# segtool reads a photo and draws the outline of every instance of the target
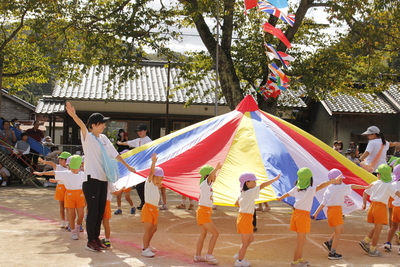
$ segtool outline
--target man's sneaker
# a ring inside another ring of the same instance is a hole
[[[329,253],[328,258],[328,259],[333,260],[335,260],[342,259],[342,255],[335,252],[336,253]]]
[[[364,251],[368,253],[370,252],[369,247],[369,243],[367,243],[363,240],[359,242],[360,246],[362,247]]]
[[[101,250],[100,248],[94,240],[87,242],[87,244],[85,248],[90,251],[95,252],[100,252]]]
[[[205,262],[206,261],[203,256],[194,256],[194,262]]]
[[[99,247],[101,250],[106,250],[107,248],[107,246],[103,244],[99,238],[97,239],[93,242],[97,242],[96,243]]]
[[[378,257],[383,255],[378,251],[376,250],[374,251],[369,251],[369,256],[372,257]]]
[[[205,256],[205,260],[208,264],[212,265],[215,265],[219,263],[220,262],[216,259],[215,258],[212,254],[206,254]]]
[[[122,214],[122,210],[121,209],[117,209],[114,213],[115,215],[119,215]]]
[[[192,204],[190,204],[188,208],[188,210],[194,210],[194,205]]]
[[[164,204],[158,209],[163,210],[168,210],[168,206],[167,208],[166,204]]]
[[[6,185],[7,187],[7,182],[5,181],[4,180],[1,184],[1,186],[5,187]]]
[[[84,232],[84,229],[82,225],[80,225],[78,226],[79,232]]]
[[[105,239],[104,237],[102,240],[101,238],[102,245],[103,243],[106,247],[110,247],[111,246],[110,241]]]
[[[388,242],[384,243],[384,247],[383,245],[384,249],[385,249],[390,252],[392,248],[392,246],[390,242]]]
[[[328,241],[327,241],[322,244],[322,245],[327,252],[330,253],[332,244]]]
[[[175,207],[178,209],[186,209],[186,205],[185,204],[181,204]]]
[[[142,251],[142,256],[149,257],[153,257],[156,255],[149,249],[151,248],[146,248],[146,249]]]
[[[60,228],[64,228],[64,230],[67,224],[67,221],[63,220],[62,220],[60,224]]]
[[[136,213],[136,209],[134,206],[132,209],[131,207],[131,211],[130,214],[135,214]],[[122,212],[121,211],[121,213],[122,213]]]
[[[144,204],[145,203],[141,203],[138,207],[137,205],[137,210],[142,210],[142,208]]]
[[[240,261],[238,260],[237,259],[234,265],[236,267],[246,267],[251,266],[251,263],[247,261],[244,259]]]

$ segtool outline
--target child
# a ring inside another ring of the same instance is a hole
[[[292,195],[295,199],[294,210],[291,217],[290,226],[290,230],[297,232],[297,241],[291,266],[306,266],[310,263],[304,260],[302,254],[306,238],[306,234],[310,232],[310,212],[315,194],[315,193],[331,184],[340,184],[342,180],[341,176],[322,183],[317,186],[313,186],[313,181],[311,169],[305,167],[298,170],[297,174],[298,178],[296,182],[296,186],[277,199],[281,200]]]
[[[238,253],[233,256],[236,260],[234,266],[251,266],[250,262],[246,261],[244,258],[246,251],[250,244],[254,241],[252,220],[255,208],[254,202],[259,196],[260,190],[276,181],[280,178],[281,174],[279,174],[273,179],[263,183],[257,186],[256,182],[257,178],[253,173],[246,172],[241,174],[239,178],[240,183],[241,193],[238,200],[236,201],[235,205],[239,206],[239,215],[237,219],[237,229],[238,233],[242,234],[242,243]]]
[[[372,183],[373,185],[372,187],[364,191],[363,198],[363,204],[362,208],[365,209],[366,207],[366,201],[369,194],[370,198],[371,204],[368,211],[367,222],[374,224],[374,227],[364,239],[359,243],[362,248],[372,257],[376,257],[382,255],[376,248],[383,225],[388,223],[387,207],[386,206],[388,202],[390,196],[394,196],[395,192],[395,187],[391,183],[391,167],[386,164],[381,164],[377,170],[377,176],[379,180]],[[400,196],[400,193],[397,194]]]
[[[121,195],[121,194],[125,189],[125,187],[121,188],[120,190],[116,190],[116,189],[113,183],[109,182],[108,181],[108,186],[107,199],[104,213],[103,218],[103,224],[105,235],[105,239],[104,237],[101,241],[106,247],[110,247],[111,246],[110,239],[111,232],[109,220],[111,217],[111,202],[114,194],[115,195]]]
[[[68,218],[70,226],[71,232],[71,239],[75,240],[79,240],[79,227],[82,223],[84,214],[84,208],[86,204],[84,196],[82,189],[82,185],[84,178],[84,173],[80,171],[80,167],[82,162],[82,158],[78,155],[73,155],[68,160],[68,171],[55,171],[55,179],[49,179],[49,182],[54,182],[63,181],[66,188],[65,197],[65,207],[68,211]],[[78,214],[77,225],[75,225],[75,221],[76,213]]]
[[[392,214],[391,218],[392,224],[389,230],[388,234],[387,241],[384,245],[384,248],[389,251],[391,251],[392,247],[391,242],[396,232],[399,228],[400,216],[400,198],[396,195],[393,200],[391,204],[393,205]],[[396,192],[400,190],[400,181],[399,183],[400,175],[400,165],[396,165],[393,169],[393,176],[394,174],[393,181],[393,185],[395,188]],[[399,250],[398,254],[400,254],[400,247]]]
[[[87,243],[85,249],[95,252],[101,251],[101,249],[107,249],[99,238],[101,225],[106,203],[108,183],[108,180],[114,180],[119,175],[115,172],[111,174],[112,168],[105,168],[114,164],[113,159],[117,160],[127,168],[130,172],[136,172],[135,168],[131,166],[122,158],[108,138],[102,133],[105,129],[108,118],[99,113],[94,113],[89,116],[87,125],[77,116],[75,108],[68,101],[66,104],[66,110],[69,115],[73,119],[80,129],[81,140],[85,156],[84,181],[82,187],[87,205],[88,211],[86,219]]]
[[[149,257],[154,257],[155,248],[149,245],[154,234],[157,230],[158,214],[158,205],[160,198],[158,186],[162,183],[162,180],[164,176],[164,171],[159,167],[155,167],[157,160],[157,155],[154,153],[151,158],[152,162],[151,168],[148,177],[145,182],[145,203],[142,209],[141,218],[144,225],[145,230],[143,238],[142,256]]]
[[[186,209],[186,201],[188,197],[187,197],[183,195],[182,194],[181,200],[181,204],[175,207],[178,209]],[[188,210],[194,210],[194,208],[193,199],[189,198],[189,205]]]
[[[344,223],[343,219],[342,206],[344,202],[344,197],[351,194],[352,189],[366,189],[371,186],[364,186],[352,184],[347,185],[340,183],[341,184],[332,185],[328,186],[324,194],[323,199],[320,205],[317,209],[312,216],[315,219],[322,209],[326,206],[328,207],[327,215],[328,217],[328,223],[329,227],[334,227],[334,232],[331,237],[330,240],[323,243],[323,247],[327,250],[328,254],[328,259],[333,260],[342,259],[342,255],[337,253],[336,252],[340,237],[344,230]],[[340,176],[344,179],[341,171],[337,169],[333,169],[328,172],[328,177],[330,180]]]
[[[214,170],[213,166],[207,165],[203,166],[199,171],[201,175],[200,185],[200,189],[199,204],[196,215],[197,222],[200,228],[200,235],[197,244],[196,254],[194,258],[194,262],[206,262],[210,264],[218,264],[219,262],[212,254],[219,234],[214,224],[211,220],[212,209],[213,203],[213,193],[212,186],[216,179],[216,175],[217,171],[221,168],[221,164],[219,162]],[[212,235],[212,236],[209,242],[208,253],[202,258],[201,253],[205,239],[207,235],[208,230]]]
[[[59,211],[61,220],[60,227],[61,228],[65,228],[66,230],[69,226],[68,221],[68,219],[66,219],[64,203],[64,198],[66,189],[63,183],[63,181],[59,181],[57,184],[56,190],[55,192],[54,199],[59,201]],[[72,155],[68,152],[64,151],[59,156],[59,164],[57,164],[52,161],[45,161],[40,158],[39,159],[41,163],[49,165],[53,168],[54,171],[63,171],[68,170],[67,165],[66,166],[67,159]],[[46,175],[54,175],[54,172],[49,171],[51,172],[44,172],[47,173],[52,173]],[[47,174],[42,173],[38,173],[39,176],[45,175]]]
[[[135,214],[136,212],[136,208],[135,208],[132,200],[130,196],[130,193],[132,189],[133,188],[129,187],[117,195],[117,201],[118,209],[113,213],[116,215],[122,214],[121,204],[122,192],[124,193],[125,198],[130,205],[131,209],[130,210],[130,214]]]

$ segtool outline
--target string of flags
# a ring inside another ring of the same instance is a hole
[[[295,16],[291,14],[288,14],[288,4],[287,0],[270,0],[266,1],[260,0],[244,0],[245,10],[253,8],[258,6],[259,11],[265,12],[277,17],[279,19],[293,27],[295,20]],[[289,79],[286,75],[275,63],[272,63],[267,66],[270,70],[266,84],[257,88],[257,92],[262,95],[265,100],[269,98],[275,98],[281,94],[281,90],[286,90],[289,86]],[[276,50],[271,44],[265,43],[266,50],[266,54],[271,61],[275,59],[279,60],[284,68],[287,69],[290,62],[295,60],[293,57],[283,52]],[[281,30],[266,22],[262,25],[264,31],[271,34],[276,37],[289,49],[292,47],[289,41]]]

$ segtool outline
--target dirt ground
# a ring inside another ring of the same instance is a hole
[[[158,228],[151,245],[157,248],[156,257],[148,258],[141,256],[141,250],[143,227],[140,221],[140,214],[130,215],[128,203],[123,200],[123,215],[113,215],[111,222],[112,231],[111,238],[112,247],[104,252],[91,252],[86,250],[86,233],[81,233],[80,240],[71,240],[69,232],[59,228],[58,204],[53,198],[55,188],[33,188],[23,185],[13,184],[11,187],[0,187],[0,231],[1,235],[0,250],[0,266],[164,266],[206,266],[207,264],[193,262],[198,234],[198,227],[195,220],[195,211],[178,210],[174,207],[180,203],[180,195],[167,190],[168,211],[160,211]],[[329,260],[325,251],[321,245],[329,237],[332,232],[325,221],[312,222],[312,227],[304,251],[304,258],[310,261],[312,266],[370,266],[377,267],[400,266],[399,245],[394,244],[392,252],[385,252],[381,246],[386,240],[387,226],[382,232],[378,248],[383,253],[382,257],[369,257],[361,248],[358,243],[373,226],[365,222],[366,211],[357,211],[345,217],[345,232],[339,245],[338,252],[344,255],[342,260]],[[290,206],[273,200],[270,212],[258,212],[258,230],[255,234],[255,241],[250,246],[245,258],[255,266],[290,266],[295,244],[295,234],[289,230]],[[220,233],[214,253],[215,257],[220,261],[219,266],[233,266],[235,260],[231,257],[238,251],[241,240],[235,226],[237,211],[232,207],[219,207],[214,212],[212,218]],[[133,190],[130,197],[138,204],[137,192]],[[112,204],[113,212],[116,208],[115,198]],[[206,253],[208,237],[202,253]]]

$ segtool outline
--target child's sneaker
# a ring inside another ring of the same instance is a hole
[[[291,267],[306,267],[307,265],[308,264],[304,264],[299,262],[293,263],[295,262],[291,262]]]
[[[186,209],[186,205],[185,204],[181,204],[175,207],[178,209]]]
[[[203,256],[194,256],[194,262],[205,262],[206,261]]]
[[[299,263],[304,265],[305,266],[309,266],[310,264],[310,262],[305,260],[302,258],[298,260]]]
[[[251,263],[247,261],[244,259],[240,261],[238,260],[237,259],[234,265],[236,267],[246,267],[251,266]]]
[[[131,207],[131,211],[130,214],[135,214],[136,213],[136,209],[134,206],[132,209]],[[122,212],[121,211],[121,213],[122,213]]]
[[[149,247],[147,248],[146,249],[142,251],[142,256],[149,257],[154,257],[155,255],[150,249]]]
[[[237,253],[232,257],[236,260],[240,259],[239,258],[239,253]]]
[[[168,210],[168,207],[164,204],[158,209],[163,210]]]
[[[335,260],[342,259],[342,255],[335,252],[336,253],[329,253],[328,258],[328,259],[333,260]]]
[[[362,247],[364,251],[368,253],[370,252],[369,247],[369,243],[367,243],[363,240],[359,242],[360,246]]]
[[[384,243],[384,247],[383,245],[384,249],[385,249],[390,252],[392,248],[392,246],[390,242],[388,242]]]
[[[153,247],[150,245],[147,247],[151,250],[149,251],[156,252],[157,251],[155,247]],[[143,251],[144,247],[144,246],[142,245],[141,247]]]
[[[121,209],[117,209],[114,213],[115,215],[119,215],[122,214],[122,210]]]
[[[332,246],[330,242],[328,241],[327,241],[322,244],[322,245],[327,252],[330,253],[331,249],[331,245]]]
[[[383,255],[378,251],[377,250],[373,251],[370,250],[369,252],[369,256],[372,257],[378,257]]]
[[[205,260],[208,264],[213,265],[215,265],[219,263],[220,262],[216,259],[215,258],[214,256],[210,254],[206,254],[205,256]]]
[[[400,231],[396,231],[395,236],[396,234],[397,239],[396,241],[398,245],[399,243],[400,245]]]
[[[84,232],[84,229],[82,225],[80,225],[78,226],[79,232]]]
[[[192,204],[190,204],[188,208],[188,210],[194,210],[194,205]]]
[[[62,220],[60,224],[60,228],[64,228],[64,230],[67,224],[67,221],[63,220]]]
[[[73,229],[75,230],[71,231],[71,239],[76,240],[80,239],[79,238],[79,237],[76,230],[78,229]]]
[[[110,241],[105,239],[104,237],[102,240],[101,238],[102,245],[103,243],[106,247],[110,247],[111,246]]]

